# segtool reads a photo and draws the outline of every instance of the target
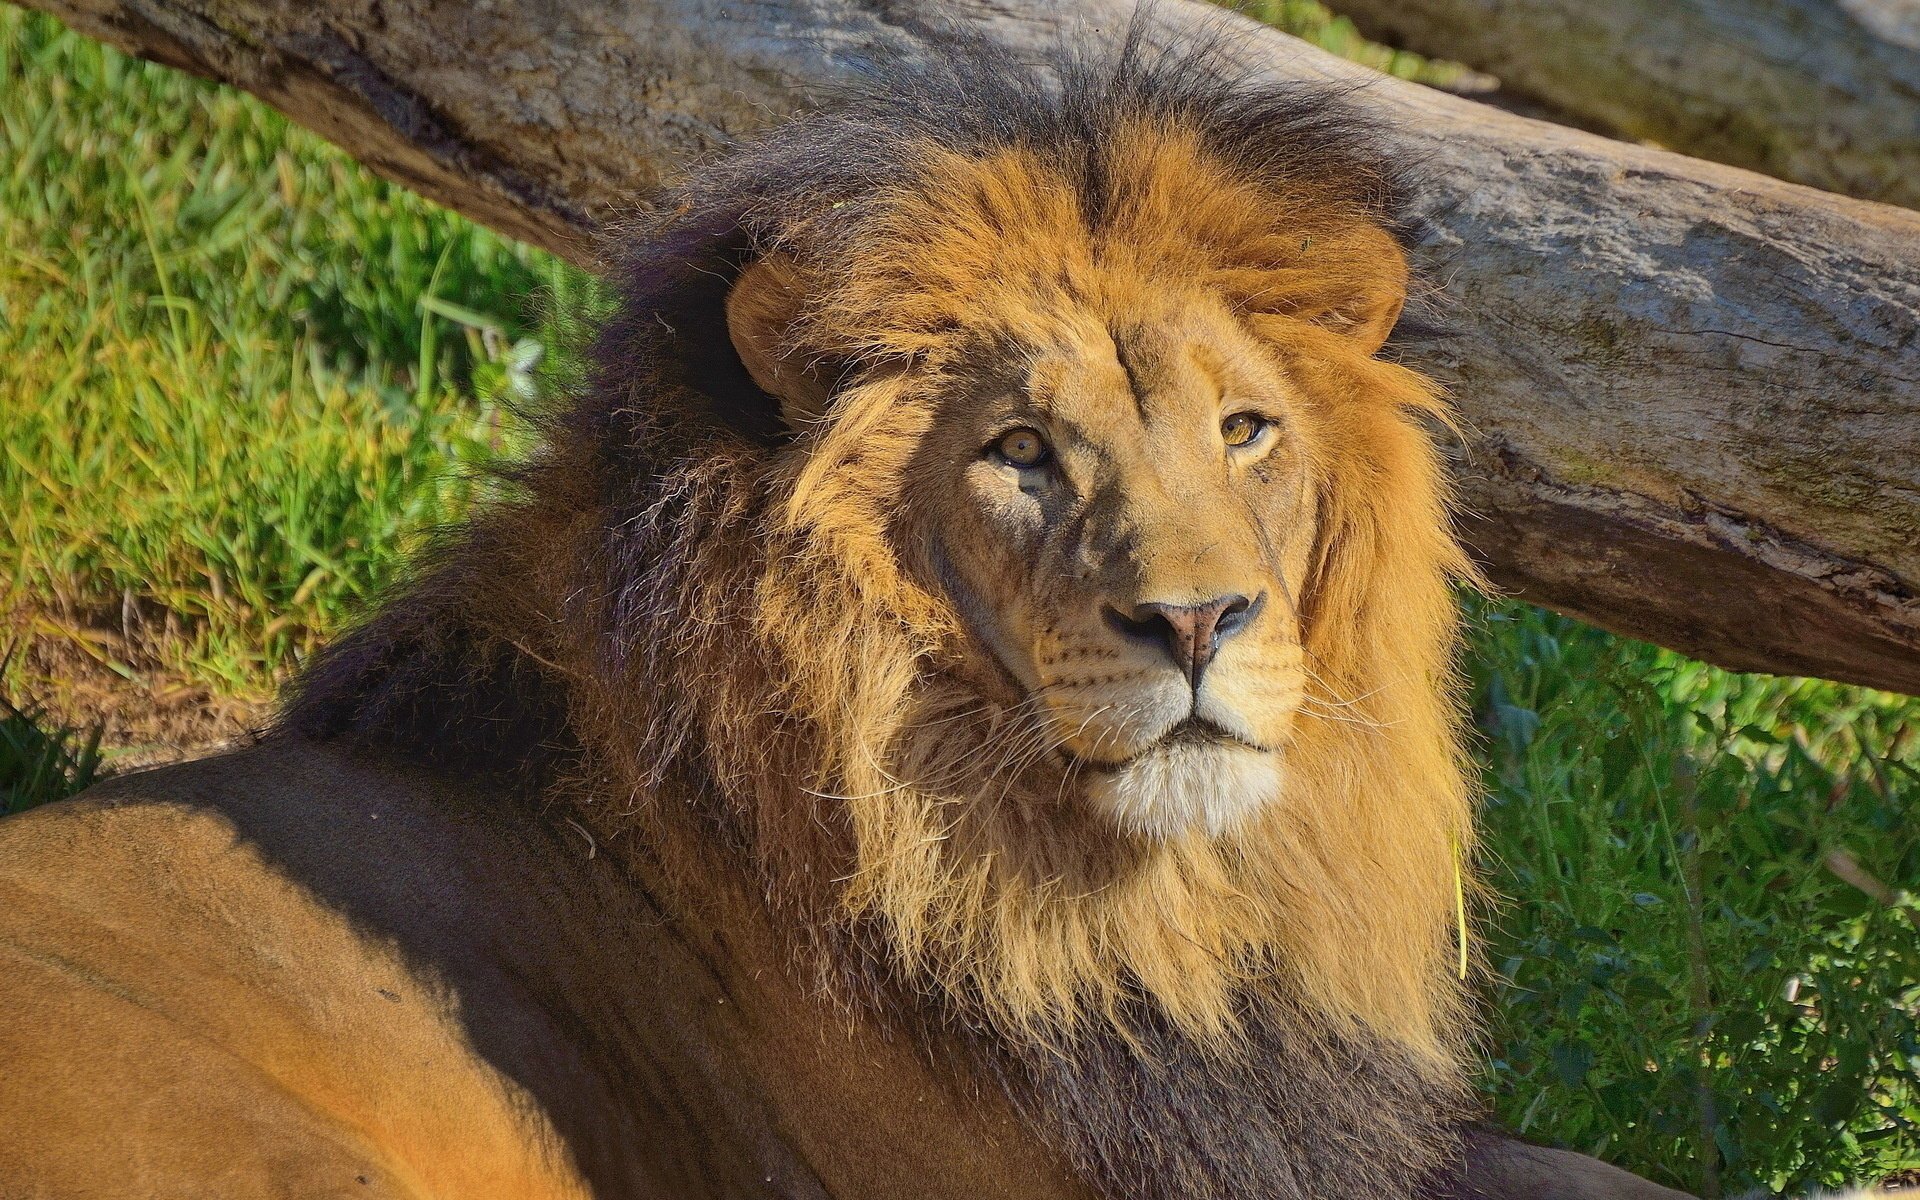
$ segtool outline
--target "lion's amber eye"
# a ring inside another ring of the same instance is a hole
[[[1045,461],[1049,452],[1045,439],[1038,431],[1024,426],[1010,431],[1001,436],[994,445],[993,449],[1001,458],[1017,466],[1030,467],[1039,465]]]
[[[1260,436],[1269,423],[1266,419],[1256,414],[1243,412],[1234,414],[1226,418],[1222,423],[1221,429],[1223,438],[1228,446],[1237,447],[1248,445]]]

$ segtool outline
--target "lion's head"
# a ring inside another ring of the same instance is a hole
[[[1304,708],[1339,718],[1347,702],[1337,681],[1309,692],[1308,677],[1333,664],[1308,658],[1302,636],[1345,491],[1407,489],[1390,498],[1412,517],[1435,518],[1431,482],[1364,459],[1393,429],[1359,429],[1360,407],[1431,406],[1416,382],[1367,361],[1393,325],[1405,293],[1405,259],[1375,213],[1262,189],[1181,124],[1147,113],[1115,122],[1099,151],[1108,207],[1090,216],[1074,167],[1032,145],[963,153],[927,145],[908,174],[821,248],[814,228],[777,231],[728,294],[730,333],[746,364],[802,437],[791,454],[813,461],[813,477],[851,452],[875,469],[874,442],[896,440],[905,459],[886,464],[885,493],[869,500],[886,517],[890,560],[952,618],[945,669],[986,704],[1032,711],[1030,757],[1071,771],[1059,801],[1099,814],[1120,834],[1155,843],[1226,835],[1285,798],[1288,750]]]
[[[488,632],[563,680],[573,731],[627,791],[588,806],[603,826],[708,820],[765,894],[843,958],[1019,1033],[1046,1038],[1091,1020],[1124,1027],[1142,1005],[1189,1036],[1225,1045],[1250,1009],[1272,1002],[1443,1065],[1461,1036],[1454,933],[1471,817],[1452,709],[1453,581],[1469,570],[1448,532],[1443,477],[1429,429],[1446,415],[1433,387],[1380,354],[1408,292],[1403,183],[1338,99],[1303,89],[1224,85],[1200,59],[1165,60],[1134,47],[1118,66],[1072,67],[1046,81],[983,53],[796,123],[700,173],[626,268],[624,309],[601,338],[595,384],[557,430],[528,502],[481,524],[473,545],[510,548],[448,589],[488,589]]]

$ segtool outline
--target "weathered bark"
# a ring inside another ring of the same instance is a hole
[[[1372,81],[1359,95],[1432,170],[1424,202],[1434,226],[1420,252],[1456,336],[1410,353],[1454,387],[1468,427],[1460,476],[1468,537],[1500,585],[1564,611],[1737,668],[1806,673],[1920,692],[1920,215],[1819,193],[1725,167],[1573,132],[1381,77],[1191,0],[1163,0],[1150,14],[1159,38],[1187,36],[1216,21],[1240,32],[1228,48],[1252,69],[1285,77]],[[851,73],[874,46],[940,54],[943,36],[918,19],[948,19],[1015,48],[1062,36],[1110,37],[1130,18],[1131,0],[1091,0],[1070,10],[1041,0],[770,0],[721,6],[698,0],[492,0],[33,0],[84,31],[144,55],[247,88],[332,139],[381,172],[495,227],[590,263],[596,233],[635,196],[699,151],[779,116]]]
[[[1920,208],[1920,8],[1906,0],[1566,0],[1338,0],[1335,6],[1371,36],[1432,55],[1454,58],[1498,74],[1504,87],[1604,129],[1660,143],[1676,150],[1867,199]]]

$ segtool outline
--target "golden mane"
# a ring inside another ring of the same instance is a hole
[[[795,334],[795,353],[871,364],[870,377],[790,451],[765,465],[730,462],[709,486],[720,507],[681,583],[690,617],[663,630],[699,715],[702,759],[746,828],[744,842],[774,897],[804,896],[810,916],[853,930],[905,980],[922,982],[1026,1035],[1047,1037],[1144,997],[1196,1036],[1231,1036],[1240,1009],[1267,992],[1443,1059],[1466,1030],[1455,973],[1460,863],[1471,851],[1471,804],[1454,722],[1452,581],[1470,571],[1448,531],[1442,471],[1425,424],[1447,416],[1434,390],[1410,370],[1366,356],[1313,320],[1344,299],[1402,287],[1400,256],[1364,258],[1386,241],[1375,226],[1301,196],[1274,196],[1235,178],[1180,129],[1138,127],[1110,145],[1112,187],[1134,197],[1135,222],[1089,233],[1070,184],[1030,152],[972,158],[929,146],[923,172],[874,204],[860,227],[819,248],[797,235],[779,243],[828,280]],[[1012,327],[1035,287],[1075,286],[1079,266],[1153,288],[1156,279],[1209,276],[1278,347],[1312,396],[1324,446],[1323,540],[1308,602],[1309,714],[1291,760],[1290,802],[1220,840],[1194,833],[1163,845],[1135,842],[1048,800],[1063,781],[1037,766],[1009,773],[1038,737],[1028,716],[990,706],[941,668],[961,626],[948,598],[904,570],[892,538],[897,494],[926,423],[897,364],[910,362],[922,383],[953,355],[951,330],[995,312]],[[587,708],[614,716],[606,738],[639,727],[618,699],[650,685],[625,676]],[[643,744],[615,759],[647,762]]]
[[[718,845],[795,924],[823,977],[859,976],[936,997],[1013,1037],[1046,1044],[1094,1024],[1126,1034],[1143,1006],[1199,1042],[1227,1051],[1250,1011],[1273,1008],[1334,1035],[1399,1045],[1450,1086],[1467,1030],[1456,922],[1472,852],[1472,803],[1455,714],[1453,582],[1472,573],[1449,533],[1446,486],[1430,428],[1448,419],[1438,392],[1415,373],[1357,349],[1348,326],[1394,318],[1406,288],[1405,258],[1394,240],[1405,196],[1333,98],[1290,91],[1222,102],[1215,80],[1159,74],[1152,89],[1110,79],[1082,112],[1039,83],[1013,107],[1051,115],[1016,135],[942,116],[954,98],[927,94],[906,118],[894,103],[816,118],[760,150],[723,163],[680,200],[627,276],[628,304],[602,340],[595,389],[554,427],[552,453],[527,473],[530,499],[483,522],[438,592],[477,632],[563,681],[569,728],[591,763],[583,813],[602,833],[631,833],[690,874]],[[1309,397],[1321,456],[1318,554],[1304,608],[1309,703],[1289,759],[1290,799],[1225,836],[1134,841],[1051,799],[1066,782],[1057,768],[1026,761],[1036,739],[1029,714],[984,703],[953,671],[962,626],[949,597],[902,565],[895,500],[928,419],[911,394],[954,360],[956,330],[986,321],[1014,331],[1039,289],[1070,295],[1097,276],[1112,288],[1205,278],[1271,346]],[[829,416],[785,443],[731,352],[708,343],[728,280],[767,253],[790,256],[816,283],[787,348],[848,384]],[[316,713],[332,703],[324,670],[302,700]],[[395,616],[342,661],[403,629]],[[463,595],[481,576],[499,579],[483,603]]]

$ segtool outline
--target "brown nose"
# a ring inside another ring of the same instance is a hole
[[[1196,690],[1220,643],[1251,622],[1265,596],[1253,601],[1238,594],[1189,605],[1179,605],[1151,602],[1139,604],[1126,613],[1109,605],[1104,614],[1109,625],[1125,636],[1162,644]]]

